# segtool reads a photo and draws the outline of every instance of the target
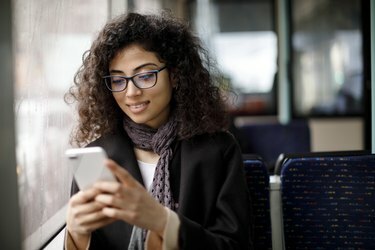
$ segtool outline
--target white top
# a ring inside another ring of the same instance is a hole
[[[144,183],[147,190],[150,190],[151,188],[152,183],[156,167],[157,164],[147,163],[137,160]]]

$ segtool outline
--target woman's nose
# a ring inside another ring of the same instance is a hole
[[[128,85],[125,91],[126,91],[126,96],[129,97],[136,96],[140,95],[142,91],[136,86],[135,85],[133,81],[134,80],[129,80]]]

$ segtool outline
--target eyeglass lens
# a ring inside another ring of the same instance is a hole
[[[136,86],[137,87],[141,89],[150,88],[154,86],[156,82],[157,78],[157,72],[144,72],[146,73],[139,74],[134,76],[130,78],[127,78],[123,76],[111,76],[107,78],[106,79],[106,84],[109,89],[113,91],[122,91],[126,88],[129,81],[132,80],[133,82]]]

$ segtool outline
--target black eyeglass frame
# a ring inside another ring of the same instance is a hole
[[[167,68],[167,66],[166,65],[161,68],[157,70],[152,70],[145,72],[141,72],[129,77],[125,76],[117,75],[113,75],[103,76],[104,81],[107,88],[108,89],[112,92],[121,92],[125,90],[127,88],[129,81],[132,81],[135,86],[139,89],[148,89],[153,87],[156,85],[158,78],[158,73]],[[149,74],[151,74],[149,73],[155,74],[155,82],[152,86],[146,87],[139,87],[134,79],[136,77],[140,75]],[[126,82],[124,88],[120,90],[112,90],[112,89],[109,85],[108,87],[108,83],[107,79],[109,79],[110,83],[109,83],[111,86],[111,78],[115,76],[126,80]]]

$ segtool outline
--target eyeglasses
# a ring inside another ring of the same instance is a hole
[[[145,72],[138,73],[130,77],[123,76],[119,75],[114,75],[104,76],[103,78],[108,89],[113,92],[119,92],[123,91],[127,88],[129,80],[130,81],[131,80],[136,87],[140,89],[146,89],[151,88],[156,85],[158,73],[168,67],[166,66],[165,66],[158,70],[153,70]]]

